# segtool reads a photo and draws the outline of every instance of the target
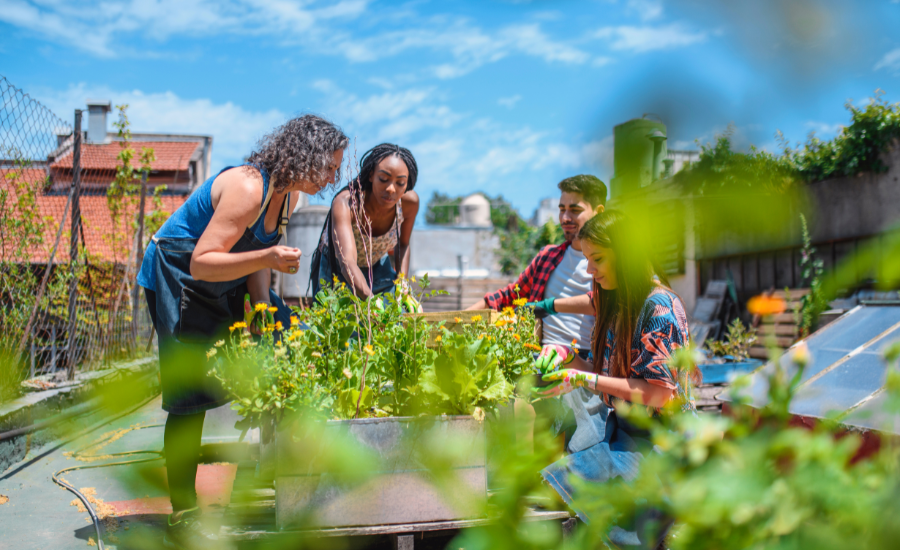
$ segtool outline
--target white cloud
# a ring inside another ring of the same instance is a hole
[[[497,101],[498,105],[511,109],[522,99],[522,95],[516,94],[512,96],[499,98]]]
[[[646,26],[642,27],[629,26],[607,27],[601,28],[593,34],[596,38],[608,40],[612,49],[617,50],[631,51],[639,53],[656,50],[667,49],[686,46],[705,41],[708,33],[702,32],[693,32],[686,29],[680,24],[674,23],[665,26],[651,27]]]
[[[821,136],[833,136],[839,133],[846,125],[839,123],[832,123],[834,124],[816,121],[808,121],[804,125]]]
[[[74,109],[85,108],[85,98],[110,99],[114,105],[129,104],[128,114],[133,132],[202,134],[213,136],[213,170],[241,162],[261,137],[287,120],[289,116],[277,110],[259,111],[249,111],[231,102],[215,103],[205,98],[185,99],[171,92],[145,93],[139,90],[114,90],[107,87],[79,84],[64,90],[38,90],[32,95],[65,120],[72,120]],[[112,123],[115,119],[115,113],[111,113],[108,129],[113,130]]]
[[[658,19],[663,14],[663,6],[661,0],[628,0],[626,4],[626,12],[631,13],[636,13],[642,21],[649,21]]]
[[[4,0],[0,20],[39,35],[48,40],[83,50],[100,57],[159,55],[130,46],[123,39],[138,36],[161,42],[176,36],[195,38],[216,35],[242,35],[271,39],[289,48],[297,46],[322,55],[340,55],[352,62],[369,62],[398,55],[411,50],[426,49],[452,59],[429,68],[431,74],[441,79],[454,78],[514,54],[532,56],[551,63],[582,64],[592,59],[588,53],[569,43],[554,39],[544,32],[539,23],[514,24],[488,31],[463,18],[442,16],[419,17],[411,13],[397,20],[392,13],[369,14],[390,23],[391,32],[376,30],[361,37],[358,30],[350,31],[340,24],[359,19],[366,12],[370,0],[344,0],[331,5],[321,0],[296,3],[286,0],[131,0],[115,3],[86,0]]]
[[[138,33],[158,41],[180,35],[195,37],[223,34],[305,36],[313,42],[324,36],[323,24],[333,20],[358,18],[365,10],[369,0],[345,0],[332,4],[321,2],[296,3],[283,0],[130,0],[119,2],[98,2],[87,0],[35,0],[5,0],[0,11],[0,20],[42,36],[49,40],[74,47],[102,57],[114,57],[124,53],[135,54],[119,42],[117,38]]]
[[[900,48],[897,48],[887,53],[878,61],[873,70],[887,69],[892,72],[900,74]]]

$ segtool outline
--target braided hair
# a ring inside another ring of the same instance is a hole
[[[371,180],[374,172],[379,163],[384,159],[391,156],[397,156],[406,164],[409,174],[407,182],[407,191],[413,190],[416,182],[418,173],[417,164],[413,155],[409,150],[396,144],[382,143],[372,148],[364,153],[360,161],[360,171],[355,183],[361,187],[361,191],[365,193],[371,192],[372,184]]]

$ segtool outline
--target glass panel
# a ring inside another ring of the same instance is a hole
[[[843,422],[846,425],[892,433],[900,435],[900,416],[891,414],[885,412],[885,407],[887,400],[887,394],[881,393],[863,405],[848,416]]]
[[[845,350],[851,351],[867,342],[900,321],[900,306],[865,306],[856,312],[830,324],[806,340],[811,352],[819,349]]]
[[[886,366],[880,354],[866,351],[851,358],[809,385],[801,388],[791,405],[791,413],[804,416],[824,417],[830,412],[843,412],[852,407],[882,387],[885,379]]]

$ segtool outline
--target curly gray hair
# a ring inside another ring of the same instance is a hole
[[[319,116],[308,114],[295,118],[277,128],[260,140],[255,151],[248,157],[247,162],[266,171],[277,189],[281,191],[298,180],[306,180],[317,184],[325,179],[332,164],[335,151],[346,148],[350,141],[339,127]],[[335,172],[335,183],[341,180],[340,165]]]

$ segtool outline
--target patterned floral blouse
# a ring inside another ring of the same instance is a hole
[[[632,341],[632,354],[629,378],[641,378],[652,384],[675,390],[678,398],[683,402],[682,410],[695,410],[691,381],[687,372],[674,371],[669,367],[669,363],[676,350],[689,344],[689,331],[687,317],[681,300],[671,290],[658,285],[651,292],[645,302],[639,315]],[[615,333],[611,327],[607,334],[606,346],[603,359],[602,374],[609,375],[610,359],[614,351]],[[603,398],[607,405],[612,406],[610,396],[603,393]]]
[[[376,263],[389,251],[395,248],[399,241],[400,227],[404,220],[402,209],[402,200],[399,200],[396,207],[396,211],[395,222],[389,231],[380,236],[365,240],[369,241],[364,243],[360,228],[361,223],[365,224],[365,214],[353,216],[352,226],[357,252],[357,265],[360,267],[369,267],[369,257],[373,266]]]

